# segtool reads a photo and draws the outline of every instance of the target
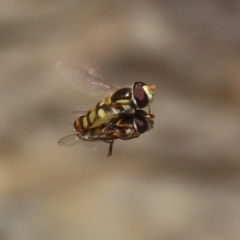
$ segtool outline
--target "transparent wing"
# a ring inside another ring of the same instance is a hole
[[[82,140],[84,139],[79,138],[77,134],[71,134],[73,135],[69,135],[62,138],[58,141],[58,145],[64,147],[70,147],[80,143],[82,144],[89,149],[96,149],[98,145],[99,141],[89,141],[91,140],[87,141]]]
[[[65,147],[69,147],[79,143],[81,143],[82,140],[80,139],[79,138],[77,134],[73,134],[62,138],[58,141],[58,145],[61,146]]]
[[[99,95],[104,94],[106,95],[110,93],[119,89],[119,87],[112,85],[106,83],[100,75],[96,74],[94,69],[85,69],[80,67],[72,61],[68,59],[60,59],[56,64],[55,66],[56,68],[67,82],[71,85],[79,90],[84,93],[87,93],[93,95]]]

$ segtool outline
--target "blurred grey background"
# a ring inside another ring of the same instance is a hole
[[[210,240],[240,239],[240,109],[240,2],[236,0],[171,1],[95,1],[78,1],[2,0],[0,10],[0,112],[0,240],[70,239],[103,240],[157,240],[161,239],[194,240]],[[154,129],[131,141],[115,141],[112,158],[107,158],[108,145],[102,143],[95,151],[80,144],[66,149],[58,146],[57,141],[62,137],[73,133],[72,126],[61,124],[60,117],[78,106],[89,106],[90,101],[94,105],[96,101],[79,93],[79,99],[70,93],[70,88],[53,66],[64,55],[75,57],[79,63],[96,68],[110,83],[122,86],[141,81],[157,86],[155,99],[151,107],[156,116]],[[63,94],[57,97],[54,93],[56,89],[63,89]],[[70,105],[64,98],[66,94]]]

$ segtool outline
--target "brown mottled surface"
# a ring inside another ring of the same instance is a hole
[[[0,240],[61,240],[65,239],[106,240],[157,240],[161,239],[196,240],[240,240],[240,58],[240,1],[189,1],[80,1],[30,1],[2,0],[0,11],[0,100],[1,104],[0,135]],[[72,56],[84,65],[95,67],[113,84],[126,85],[138,80],[157,85],[156,97],[151,109],[156,115],[154,130],[130,142],[116,141],[112,158],[107,158],[107,145],[102,144],[97,150],[90,150],[81,145],[66,149],[57,146],[57,139],[72,133],[71,126],[62,125],[59,120],[61,115],[72,110],[52,93],[61,87],[73,105],[86,106],[93,100],[80,94],[78,99],[72,97],[69,87],[54,68],[54,64],[64,55]]]

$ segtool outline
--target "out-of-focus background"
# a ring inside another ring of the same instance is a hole
[[[0,155],[0,240],[70,239],[101,240],[142,240],[148,239],[211,240],[240,239],[240,55],[240,2],[236,0],[208,1],[142,1],[78,1],[2,0],[0,11]],[[73,133],[72,126],[60,122],[62,114],[75,110],[89,110],[75,108],[97,103],[90,96],[79,93],[77,99],[71,92],[71,88],[54,68],[54,64],[64,56],[71,56],[81,64],[97,68],[109,83],[124,86],[139,80],[157,86],[155,99],[151,107],[156,116],[154,129],[131,141],[115,141],[112,158],[107,158],[108,145],[100,144],[96,150],[90,149],[81,144],[67,149],[58,146],[57,141],[62,137]]]

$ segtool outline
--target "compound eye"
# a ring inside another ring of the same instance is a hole
[[[147,106],[149,101],[148,98],[148,97],[143,87],[144,86],[147,84],[140,82],[135,82],[133,88],[133,96],[137,105],[138,108],[143,108]]]
[[[137,115],[134,119],[135,126],[137,130],[137,132],[141,134],[147,131],[148,129],[148,124],[145,118],[144,117],[139,115],[138,117]]]

